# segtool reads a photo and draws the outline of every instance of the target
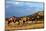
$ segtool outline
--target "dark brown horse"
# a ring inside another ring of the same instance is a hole
[[[14,22],[16,22],[16,17],[14,15],[12,18],[11,16],[8,20],[8,24],[12,22],[16,23]]]

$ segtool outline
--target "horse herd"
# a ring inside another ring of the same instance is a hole
[[[31,22],[35,21],[36,23],[37,19],[33,18],[25,17],[17,19],[14,15],[13,17],[11,17],[7,20],[9,25],[11,23],[13,22],[14,23],[24,24],[25,23],[30,23],[31,20]]]

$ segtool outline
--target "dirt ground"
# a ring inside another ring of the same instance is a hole
[[[14,26],[8,25],[10,26],[6,25],[5,28],[7,30],[22,30],[33,29],[38,29],[42,28],[40,29],[44,28],[44,26],[43,21],[38,21],[37,23],[28,25],[24,25],[20,26],[21,25]],[[40,22],[42,23],[39,23]]]

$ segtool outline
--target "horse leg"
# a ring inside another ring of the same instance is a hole
[[[15,23],[15,20],[12,21]]]
[[[10,21],[8,21],[8,24],[10,24]]]

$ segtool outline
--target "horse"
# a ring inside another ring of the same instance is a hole
[[[15,16],[11,17],[8,19],[8,24],[12,23],[13,21],[15,24],[16,20]]]
[[[13,18],[11,16],[8,20],[8,24],[11,24],[9,23],[13,22]]]

